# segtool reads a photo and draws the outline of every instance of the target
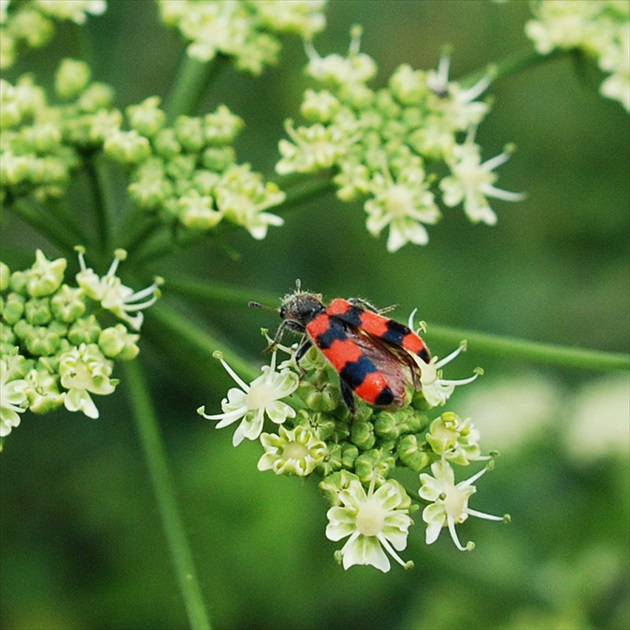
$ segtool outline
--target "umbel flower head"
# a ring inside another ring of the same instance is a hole
[[[387,250],[393,252],[408,243],[423,245],[429,241],[427,226],[437,223],[441,217],[440,202],[447,207],[462,206],[471,222],[496,223],[496,214],[489,204],[489,198],[518,202],[523,195],[502,190],[495,185],[497,176],[494,170],[508,159],[509,151],[483,162],[481,148],[474,140],[476,130],[489,110],[488,104],[476,99],[490,86],[490,73],[473,85],[463,86],[448,78],[450,59],[444,55],[436,71],[415,70],[406,64],[399,66],[390,77],[387,87],[375,91],[368,85],[378,69],[374,60],[359,50],[360,28],[355,26],[351,44],[346,57],[334,53],[322,58],[310,42],[306,48],[309,59],[307,71],[316,84],[305,92],[301,110],[308,125],[298,126],[290,119],[285,125],[289,138],[280,140],[279,149],[282,156],[275,169],[280,174],[332,171],[338,197],[345,202],[364,198],[368,232],[376,236],[388,229]]]
[[[210,231],[225,221],[243,227],[257,240],[265,238],[269,227],[283,225],[283,219],[269,210],[284,201],[285,195],[276,184],[267,181],[247,164],[239,164],[232,144],[245,123],[223,104],[201,117],[179,116],[170,127],[158,96],[152,96],[121,111],[113,107],[114,93],[111,87],[91,80],[91,70],[86,63],[66,58],[60,64],[55,77],[55,98],[61,104],[51,104],[53,98],[28,75],[19,78],[15,84],[0,79],[0,101],[3,141],[0,145],[0,198],[11,204],[26,198],[42,202],[64,195],[76,170],[82,165],[86,153],[100,153],[124,169],[129,178],[128,193],[134,204],[154,221],[172,228],[197,233]]]
[[[624,1],[608,0],[589,0],[589,2],[576,2],[572,0],[537,0],[531,3],[535,19],[528,21],[525,26],[526,35],[533,41],[536,51],[542,55],[547,55],[556,49],[571,50],[580,50],[596,61],[600,69],[608,76],[600,86],[601,95],[617,101],[630,112],[630,4]]]
[[[455,533],[455,525],[462,523],[470,515],[486,517],[468,507],[468,499],[476,490],[474,484],[482,472],[455,486],[452,466],[464,466],[491,458],[482,454],[479,432],[469,418],[462,419],[453,411],[434,411],[447,403],[456,386],[466,386],[476,379],[479,372],[468,378],[457,380],[443,378],[442,369],[460,354],[463,344],[443,360],[432,359],[419,365],[414,395],[402,396],[400,402],[386,408],[370,405],[354,394],[354,409],[350,411],[341,392],[340,376],[315,345],[307,353],[302,343],[287,347],[278,339],[270,339],[263,330],[272,350],[271,361],[250,384],[241,379],[220,354],[216,355],[238,386],[230,389],[221,403],[222,413],[206,415],[204,406],[197,411],[223,428],[238,423],[231,442],[236,446],[246,439],[260,441],[263,452],[258,461],[258,469],[281,475],[305,477],[315,475],[321,478],[319,486],[330,504],[326,537],[333,542],[345,541],[336,555],[346,570],[355,565],[369,565],[385,572],[391,569],[391,559],[408,569],[413,563],[402,559],[398,553],[405,550],[413,521],[410,515],[421,506],[411,498],[417,487],[407,491],[393,476],[398,469],[407,469],[421,475],[420,499],[431,503],[423,513],[428,524],[427,543],[434,542],[442,527],[448,527],[458,548],[462,548]],[[277,352],[288,354],[288,359],[278,365]],[[264,431],[268,425],[279,425],[272,431]],[[288,295],[283,303],[301,294]],[[413,312],[408,327],[413,330]],[[370,358],[379,363],[377,353]],[[431,469],[433,477],[423,471]]]
[[[41,415],[63,405],[69,411],[82,411],[87,417],[98,418],[99,412],[93,397],[114,393],[118,380],[112,377],[115,362],[134,359],[139,352],[137,332],[142,322],[142,311],[158,298],[160,279],[138,293],[123,284],[115,274],[126,253],[119,249],[107,274],[102,277],[86,265],[83,248],[78,248],[81,269],[75,279],[78,286],[67,285],[65,277],[67,262],[64,258],[49,260],[41,250],[37,250],[34,265],[23,271],[11,271],[5,263],[0,263],[0,437],[6,437],[20,422],[20,414],[27,410]],[[106,312],[119,322],[107,322]]]

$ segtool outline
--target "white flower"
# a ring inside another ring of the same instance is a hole
[[[237,447],[244,439],[255,440],[259,437],[262,431],[265,414],[276,424],[283,424],[288,417],[295,418],[295,410],[280,400],[291,394],[297,388],[299,381],[297,374],[288,369],[282,369],[278,372],[275,371],[276,351],[272,356],[271,365],[262,367],[262,374],[248,385],[241,379],[223,359],[219,352],[215,354],[226,370],[241,388],[231,388],[221,404],[223,413],[211,415],[205,414],[205,407],[200,407],[197,412],[207,419],[220,421],[215,428],[222,428],[242,419],[233,436],[233,445]]]
[[[442,528],[447,527],[454,543],[460,551],[473,550],[475,544],[469,541],[465,547],[460,543],[455,526],[464,522],[470,516],[497,521],[507,520],[510,518],[490,515],[468,508],[468,502],[470,498],[476,491],[476,487],[472,484],[489,469],[486,467],[468,479],[456,485],[454,481],[454,472],[449,463],[442,459],[432,464],[431,469],[433,476],[425,473],[420,475],[421,486],[419,492],[421,498],[431,502],[423,511],[422,518],[427,523],[426,536],[426,543],[431,544],[437,540]]]
[[[396,552],[406,548],[409,527],[413,522],[409,515],[409,508],[411,501],[400,484],[391,480],[386,482],[374,492],[374,478],[367,493],[360,482],[354,478],[349,484],[347,488],[339,491],[338,498],[341,505],[330,508],[327,513],[329,523],[326,529],[326,538],[336,541],[349,537],[340,553],[345,570],[354,565],[371,565],[386,573],[390,568],[390,561],[383,548],[400,564],[406,568],[412,565],[404,562]]]
[[[487,456],[482,456],[479,444],[480,433],[473,425],[470,419],[463,420],[453,412],[446,412],[432,421],[426,439],[434,453],[443,457],[448,460],[460,465],[466,465],[471,461],[475,461],[491,458]]]
[[[498,176],[492,171],[508,160],[510,155],[507,150],[481,164],[480,147],[474,141],[475,129],[472,127],[464,144],[457,144],[452,147],[451,155],[446,157],[446,161],[451,171],[451,175],[444,178],[440,181],[444,204],[452,208],[463,201],[465,212],[472,222],[481,222],[491,225],[496,224],[497,217],[487,201],[489,197],[515,202],[523,199],[524,195],[503,190],[493,186]]]
[[[127,323],[135,330],[139,330],[143,321],[143,315],[141,311],[154,303],[159,297],[158,285],[163,281],[157,277],[153,284],[137,292],[121,283],[120,279],[115,275],[120,262],[126,258],[126,252],[121,249],[115,250],[115,258],[105,276],[100,277],[90,268],[86,267],[83,248],[77,248],[81,270],[76,276],[77,283],[90,298],[100,302],[102,307],[108,310]],[[136,313],[132,317],[131,313]]]
[[[2,358],[0,361],[0,439],[10,434],[11,430],[19,425],[20,421],[19,413],[23,413],[27,405],[27,396],[26,391],[28,384],[26,380],[22,379],[17,379],[11,376],[12,369],[9,363],[9,358]]]
[[[422,393],[426,401],[433,407],[440,405],[444,405],[453,392],[456,386],[468,384],[474,381],[483,371],[478,368],[475,374],[467,379],[451,380],[443,379],[441,368],[450,362],[466,349],[466,343],[462,342],[458,348],[446,357],[438,361],[438,356],[433,356],[428,364],[420,359],[414,357],[421,374],[420,380],[422,388]],[[409,317],[408,326],[412,331],[414,328],[413,320],[416,312],[416,308]]]
[[[424,170],[418,166],[409,166],[402,169],[395,182],[388,170],[375,174],[370,183],[370,188],[375,197],[367,201],[364,206],[368,215],[367,228],[371,234],[378,235],[385,227],[389,226],[387,249],[391,252],[396,251],[409,242],[421,245],[428,243],[428,234],[423,224],[434,224],[440,219],[440,213],[434,201],[434,196],[429,190]]]
[[[64,400],[65,407],[70,411],[81,411],[90,418],[99,418],[99,413],[89,393],[104,395],[112,393],[119,381],[110,378],[114,362],[105,358],[96,344],[81,344],[78,348],[74,348],[61,355],[59,365],[60,381],[62,386],[68,390]]]
[[[288,430],[283,426],[279,426],[279,435],[264,433],[260,436],[260,440],[266,451],[258,463],[258,469],[263,471],[272,469],[276,474],[294,474],[298,476],[305,476],[311,473],[327,454],[326,444],[318,438],[314,432],[303,426],[298,426],[292,430]]]

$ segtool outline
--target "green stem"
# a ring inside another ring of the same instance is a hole
[[[151,308],[150,315],[153,321],[166,329],[165,335],[175,335],[179,340],[180,350],[179,355],[190,360],[191,352],[207,357],[212,357],[217,350],[221,352],[228,364],[240,375],[245,379],[252,380],[260,375],[257,369],[235,352],[229,349],[227,342],[214,335],[206,328],[202,329],[176,310],[168,306],[162,300]],[[181,348],[181,342],[188,347],[189,351]]]
[[[592,370],[611,371],[630,371],[630,356],[625,354],[543,343],[433,324],[429,324],[427,337],[431,340],[440,341],[456,344],[465,339],[469,348],[480,354],[496,355],[538,362]],[[198,280],[193,278],[171,277],[168,283],[168,289],[178,294],[211,303],[232,304],[244,305],[250,300],[256,300],[264,304],[271,305],[277,304],[277,297],[255,289],[243,289],[214,283],[206,279]]]
[[[196,629],[211,629],[203,601],[202,596],[185,531],[179,512],[172,483],[167,464],[166,455],[155,412],[148,389],[146,378],[138,360],[125,363],[128,391],[136,422],[137,429],[151,479],[171,557],[187,612],[191,628]]]
[[[64,227],[39,212],[24,200],[19,200],[10,205],[10,209],[39,233],[44,236],[52,243],[68,254],[73,254],[75,242],[71,235],[67,231]]]
[[[273,209],[281,213],[298,206],[311,200],[322,196],[333,191],[335,187],[331,177],[325,176],[308,175],[308,176],[293,177],[280,180],[279,185],[286,195],[285,200],[280,204]]]
[[[221,55],[216,56],[211,62],[202,62],[196,59],[189,57],[187,53],[184,53],[172,88],[166,100],[165,109],[169,122],[173,122],[178,115],[191,115],[195,113],[212,81],[218,74],[220,69],[226,65],[228,59]]]
[[[630,371],[630,355],[618,353],[599,351],[588,349],[536,342],[522,339],[507,337],[438,325],[428,324],[428,331],[427,335],[430,339],[454,343],[466,340],[468,349],[478,354],[484,354],[521,359],[534,362],[552,364],[595,371]]]
[[[86,158],[86,172],[92,189],[97,223],[97,242],[99,243],[101,254],[109,253],[112,247],[112,241],[113,207],[109,185],[109,177],[104,166],[98,157],[92,155]]]
[[[483,77],[491,73],[493,76],[493,83],[519,73],[527,69],[538,66],[559,58],[563,53],[563,51],[555,51],[548,55],[541,55],[532,48],[522,51],[520,51],[506,57],[500,61],[492,64],[482,69],[473,72],[457,81],[464,85],[473,85]]]

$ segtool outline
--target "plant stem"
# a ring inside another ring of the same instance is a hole
[[[191,628],[196,629],[210,629],[210,624],[203,601],[202,596],[185,531],[179,512],[156,415],[148,389],[146,378],[139,361],[135,360],[125,364],[128,383],[128,392],[140,440],[152,483],[171,557],[186,609]]]
[[[499,355],[536,362],[553,364],[584,369],[606,371],[630,371],[630,356],[625,354],[551,344],[438,325],[429,324],[427,337],[433,340],[458,344],[462,339],[467,341],[468,347],[478,353],[495,356]],[[214,283],[206,279],[200,280],[192,278],[175,277],[169,278],[168,289],[176,293],[210,303],[233,304],[244,304],[253,299],[269,305],[277,304],[277,297],[256,289],[243,289]]]
[[[171,123],[180,115],[191,115],[196,112],[211,82],[218,74],[220,69],[226,65],[227,59],[222,55],[218,55],[210,62],[202,62],[196,59],[189,57],[187,53],[184,53],[172,88],[166,100],[165,107],[167,118]]]
[[[64,252],[71,255],[75,244],[71,235],[60,225],[56,221],[51,221],[49,217],[44,216],[25,201],[19,200],[13,203],[10,207],[14,212],[39,233],[45,237]]]
[[[226,343],[213,335],[208,329],[202,329],[187,318],[183,317],[179,312],[168,306],[162,300],[151,308],[151,318],[160,325],[166,328],[169,334],[178,337],[180,341],[191,348],[194,348],[195,352],[208,357],[212,357],[215,351],[220,350],[226,360],[243,378],[252,380],[259,375],[259,371],[235,352],[228,348]],[[190,359],[190,354],[185,355]]]
[[[109,253],[112,241],[111,236],[111,232],[113,220],[113,210],[109,185],[109,179],[104,166],[96,155],[86,156],[86,171],[93,195],[95,211],[97,223],[97,242],[102,255]]]
[[[428,324],[428,331],[427,336],[431,339],[456,343],[466,339],[468,348],[476,353],[522,359],[529,361],[597,371],[630,371],[630,356],[626,354],[609,352],[544,343],[484,333],[438,325]]]

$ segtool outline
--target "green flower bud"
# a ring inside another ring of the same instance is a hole
[[[396,449],[397,454],[403,464],[414,471],[418,472],[430,465],[433,460],[427,452],[422,447],[419,443],[416,435],[405,435],[398,443]]]
[[[376,435],[382,438],[391,440],[398,438],[400,434],[399,421],[397,416],[395,413],[387,412],[380,412],[374,420],[374,431]]]
[[[98,145],[104,143],[106,139],[115,132],[119,130],[123,119],[122,113],[116,109],[112,110],[108,109],[100,109],[94,113],[86,116],[88,124],[88,136],[91,143]]]
[[[163,127],[166,120],[166,113],[159,108],[160,98],[155,96],[146,99],[138,105],[129,106],[126,110],[126,114],[131,128],[135,130],[140,134],[148,138],[153,138]]]
[[[395,469],[396,461],[393,456],[382,449],[374,449],[363,453],[356,459],[354,467],[356,474],[363,483],[370,483],[375,474],[383,479],[388,477],[391,472]]]
[[[200,118],[185,116],[178,116],[175,122],[174,127],[176,137],[186,151],[193,153],[199,152],[204,147],[204,140],[202,124]]]
[[[201,194],[201,195],[212,196],[215,187],[220,180],[220,176],[213,172],[205,169],[201,169],[196,171],[193,177],[192,182],[193,188]]]
[[[167,179],[163,179],[146,177],[137,180],[129,185],[128,190],[130,196],[140,208],[147,209],[152,209],[160,207],[174,193],[173,186]]]
[[[426,82],[426,73],[422,71],[415,71],[407,64],[403,64],[396,69],[390,78],[389,82],[389,86],[393,95],[398,101],[404,105],[418,105],[424,102],[430,91]]]
[[[54,24],[37,10],[30,7],[24,7],[13,15],[11,22],[11,33],[16,40],[23,40],[32,48],[38,48],[43,46],[50,40],[54,33]]]
[[[23,317],[25,306],[25,298],[17,293],[13,292],[7,296],[3,306],[2,318],[9,324],[12,325],[16,324]]]
[[[238,116],[234,114],[224,105],[220,105],[214,113],[207,114],[203,119],[203,138],[209,144],[216,146],[225,145],[231,143],[244,126],[244,121]]]
[[[10,149],[4,152],[0,161],[0,184],[7,186],[14,186],[24,181],[29,177],[32,160],[24,156],[14,155]]]
[[[82,92],[86,89],[91,79],[91,70],[89,65],[82,61],[66,58],[60,63],[55,76],[55,92],[61,99],[68,100],[75,99]]]
[[[83,292],[79,289],[72,288],[67,285],[63,285],[59,291],[51,298],[50,303],[52,314],[56,319],[66,323],[72,323],[84,314],[86,308],[83,297]]]
[[[370,449],[374,446],[376,439],[374,433],[374,425],[370,422],[353,422],[351,432],[351,441],[362,450],[365,451]]]
[[[136,343],[139,339],[139,335],[129,333],[123,324],[115,324],[117,325],[102,330],[99,336],[98,345],[105,356],[109,358],[115,358],[118,360],[131,360],[137,356],[139,349]]]
[[[342,470],[328,475],[319,483],[319,487],[326,497],[331,505],[339,505],[339,492],[347,488],[352,480],[359,480],[356,475],[345,470]]]
[[[60,393],[58,387],[58,381],[52,374],[45,370],[32,369],[26,376],[26,380],[28,385],[25,391],[29,402],[29,408],[32,412],[40,414],[47,413],[61,406],[63,403],[65,395]]]
[[[106,154],[114,160],[122,163],[131,164],[140,162],[149,157],[151,150],[148,139],[140,135],[134,130],[128,131],[116,130],[105,141],[103,147]]]
[[[15,334],[10,326],[0,321],[0,355],[4,356],[9,354],[11,350],[15,347],[17,339]]]
[[[202,154],[201,160],[204,167],[216,172],[224,172],[228,167],[236,162],[236,152],[232,147],[228,146],[229,147],[206,148]]]
[[[83,343],[87,344],[97,342],[101,331],[101,328],[95,316],[90,314],[88,317],[79,319],[75,322],[72,325],[68,331],[67,337],[71,344],[78,346]]]
[[[26,289],[28,294],[32,297],[41,297],[49,295],[55,292],[62,283],[67,263],[65,259],[61,258],[51,261],[46,258],[42,251],[38,249],[36,253],[36,261],[33,267],[26,272],[27,278]]]
[[[351,469],[355,468],[355,462],[359,456],[359,449],[355,445],[347,443],[343,443],[341,450],[341,462],[344,468]]]
[[[341,105],[339,101],[331,92],[324,90],[317,92],[311,89],[307,89],[304,95],[304,99],[301,108],[301,112],[304,117],[310,121],[323,123],[327,123],[331,121],[337,112],[341,109]]]
[[[154,148],[157,154],[158,155],[167,159],[171,158],[177,155],[181,154],[182,149],[181,145],[176,138],[175,131],[170,128],[165,129],[161,129],[157,135],[153,140]]]
[[[78,105],[81,111],[88,113],[94,113],[101,109],[110,109],[114,99],[114,91],[109,85],[99,82],[95,82],[90,85],[81,95],[78,100]]]
[[[25,330],[23,340],[29,353],[35,356],[48,356],[56,353],[60,346],[61,337],[57,331],[46,326],[29,326]]]
[[[34,326],[41,326],[49,323],[53,317],[50,308],[50,300],[45,298],[39,299],[32,298],[25,303],[25,318],[28,323]]]
[[[11,275],[9,267],[3,262],[0,261],[0,291],[2,292],[6,291],[9,287],[10,277]]]
[[[179,199],[177,203],[178,209],[178,216],[181,223],[190,229],[203,230],[208,230],[212,228],[223,219],[223,214],[214,208],[214,199],[210,196],[202,196],[195,190],[191,190],[188,195]]]
[[[61,144],[62,140],[61,130],[59,126],[51,122],[32,125],[24,129],[25,139],[30,149],[39,154],[51,153],[57,150]]]
[[[176,190],[177,194],[185,194],[190,187],[190,179],[195,171],[195,165],[196,159],[194,156],[186,155],[177,155],[165,165],[166,174],[173,179],[176,180],[181,190]]]
[[[338,386],[332,383],[327,383],[322,387],[305,380],[301,382],[298,390],[301,398],[310,409],[314,411],[318,411],[322,412],[331,411],[337,408],[342,400]]]

